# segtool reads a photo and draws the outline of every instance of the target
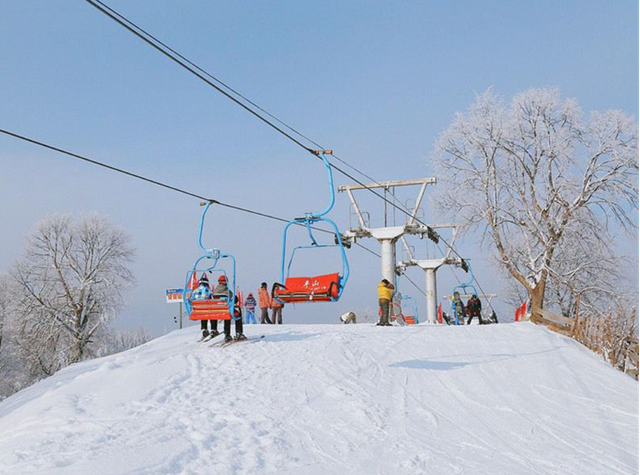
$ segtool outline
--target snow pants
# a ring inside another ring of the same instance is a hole
[[[282,324],[282,307],[274,307],[272,310],[272,322],[270,323],[277,324]],[[277,322],[276,320],[277,317]]]
[[[245,323],[247,324],[252,323],[256,324],[257,322],[255,315],[255,309],[246,309],[246,318]]]
[[[269,317],[268,312],[268,308],[261,308],[261,322],[259,323],[263,324],[267,323],[270,324],[272,323]]]
[[[383,324],[387,324],[389,323],[390,301],[386,299],[381,299],[379,300],[380,312],[380,321],[379,323]]]
[[[217,327],[218,321],[216,320],[209,320],[211,329],[213,331],[217,331]],[[201,330],[205,331],[206,329],[207,331],[207,320],[201,320]]]
[[[470,325],[473,318],[476,317],[481,325],[483,322],[481,318],[480,314],[475,315],[471,314],[473,315],[469,315],[466,325]]]
[[[237,335],[243,333],[243,323],[241,315],[240,317],[235,320],[235,334]],[[231,320],[225,320],[224,323],[224,332],[225,336],[230,336],[231,330],[231,323],[233,319]]]

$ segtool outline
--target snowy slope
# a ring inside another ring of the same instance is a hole
[[[263,340],[218,348],[196,343],[198,331],[195,327],[175,332],[125,353],[74,365],[0,403],[0,474],[224,474],[228,473],[319,474],[638,474],[638,385],[634,380],[614,370],[574,342],[529,323],[464,327],[429,326],[381,328],[368,325],[339,325],[249,326],[247,334],[267,334]]]

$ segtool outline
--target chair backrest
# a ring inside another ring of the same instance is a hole
[[[228,301],[225,297],[221,299],[211,299],[207,300],[193,301],[190,316],[190,320],[232,320]]]
[[[339,273],[333,273],[324,275],[309,277],[289,277],[285,279],[285,289],[276,289],[274,294],[277,299],[285,303],[321,301],[334,301],[340,296],[340,277]]]

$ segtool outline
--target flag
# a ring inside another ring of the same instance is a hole
[[[188,284],[187,289],[191,290],[195,290],[198,286],[198,281],[196,276],[196,272],[194,271]]]
[[[515,321],[518,322],[523,320],[525,316],[528,302],[525,301],[521,306],[516,309],[515,314]]]

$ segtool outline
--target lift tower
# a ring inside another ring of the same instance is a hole
[[[449,224],[429,226],[417,222],[417,217],[419,209],[428,185],[435,185],[437,181],[435,177],[411,180],[385,181],[362,185],[343,185],[337,188],[339,192],[346,192],[351,202],[352,212],[357,216],[358,222],[357,228],[351,227],[342,237],[347,240],[354,241],[360,238],[375,238],[381,245],[381,276],[396,285],[396,277],[410,266],[417,266],[423,269],[426,276],[427,314],[427,322],[436,323],[437,292],[436,279],[436,271],[440,266],[449,264],[460,265],[462,260],[451,258],[451,248],[442,259],[421,260],[415,259],[404,239],[404,235],[418,235],[422,238],[427,237],[437,243],[439,238],[435,229],[442,228],[454,228],[453,242],[459,226]],[[384,227],[373,228],[370,225],[370,214],[362,211],[354,195],[353,191],[367,189],[383,189],[386,197],[391,189],[392,195],[395,200],[395,187],[420,186],[417,197],[414,203],[409,212],[408,218],[403,225],[389,225],[387,214],[387,205],[385,201]],[[409,252],[409,259],[396,264],[396,256],[395,245],[401,238]]]
[[[338,187],[338,192],[346,192],[351,202],[351,206],[358,219],[358,227],[349,229],[344,235],[346,239],[354,241],[359,238],[375,238],[381,245],[381,275],[395,285],[396,281],[396,268],[395,243],[405,234],[416,233],[422,226],[416,225],[416,216],[428,185],[436,183],[436,178],[420,178],[422,179],[378,182],[364,185],[345,185]],[[385,201],[384,227],[370,228],[369,214],[362,212],[354,196],[353,192],[357,190],[370,189],[383,189],[385,194],[397,187],[421,185],[415,203],[405,224],[400,226],[388,226],[387,211]]]

